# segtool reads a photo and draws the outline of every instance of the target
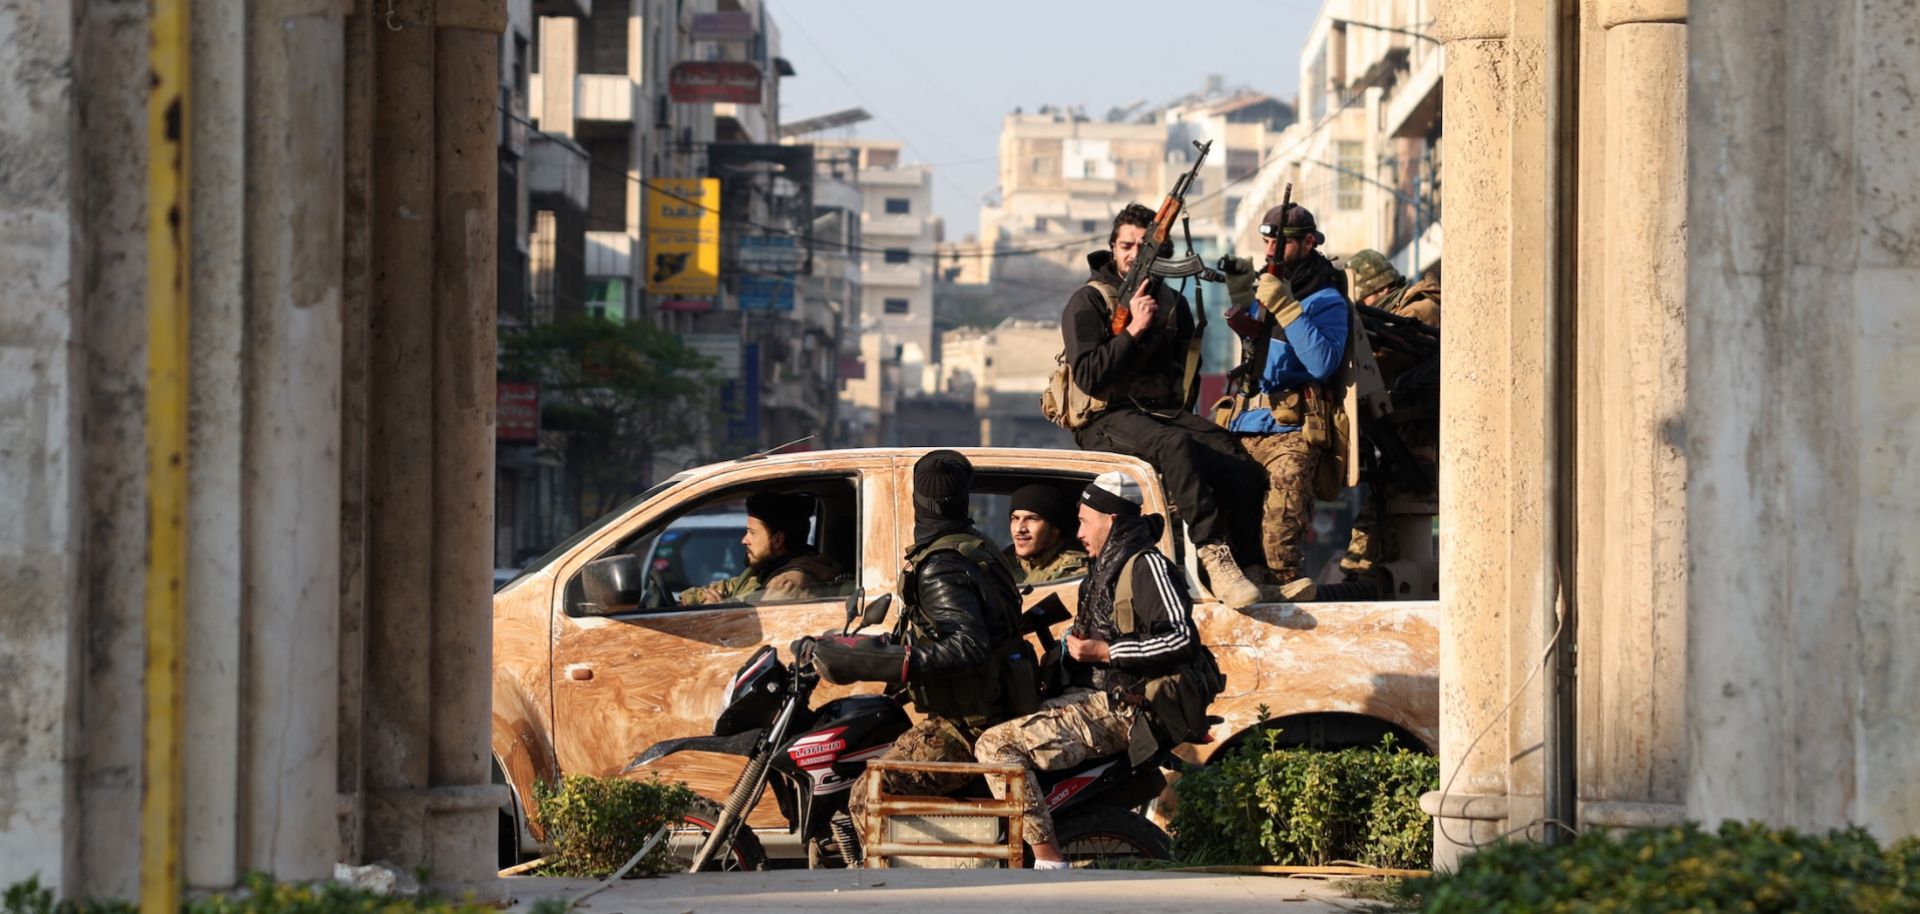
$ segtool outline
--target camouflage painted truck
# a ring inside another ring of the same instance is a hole
[[[762,645],[775,645],[783,656],[791,640],[841,626],[849,608],[895,590],[911,537],[911,466],[926,450],[902,448],[795,453],[750,458],[688,470],[662,482],[558,545],[495,595],[493,622],[492,743],[496,778],[509,785],[515,802],[502,812],[502,857],[537,850],[543,829],[529,817],[535,783],[570,774],[620,775],[646,747],[667,739],[708,734],[730,677]],[[1262,604],[1231,610],[1203,589],[1192,546],[1177,525],[1169,525],[1158,547],[1189,571],[1200,635],[1216,654],[1229,685],[1211,709],[1224,719],[1212,743],[1181,749],[1199,763],[1263,726],[1282,726],[1284,743],[1330,748],[1373,744],[1390,732],[1404,745],[1434,751],[1438,732],[1438,603],[1429,602]],[[805,493],[816,500],[809,542],[850,572],[840,588],[816,599],[677,606],[669,595],[709,573],[721,545],[737,565],[737,532],[715,532],[715,526],[742,522],[745,498],[759,492]],[[1077,490],[1103,471],[1120,470],[1139,481],[1148,512],[1169,513],[1166,492],[1147,463],[1122,455],[1084,451],[980,448],[962,450],[977,467],[972,514],[988,534],[1004,541],[1010,492],[1028,483],[1046,482]],[[642,558],[655,573],[637,610],[609,614],[585,600],[581,572],[589,562],[625,552]],[[646,769],[685,782],[706,797],[724,797],[742,768],[739,756],[685,752]],[[765,794],[748,819],[775,851],[787,822]],[[1040,584],[1024,597],[1029,606],[1053,593],[1074,606],[1079,578]],[[823,699],[855,690],[822,685]]]

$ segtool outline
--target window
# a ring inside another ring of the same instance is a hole
[[[909,250],[904,248],[887,248],[884,252],[884,262],[890,264],[904,264],[909,263],[911,258]]]
[[[1043,232],[1047,230],[1047,219],[1043,216],[1036,216],[1034,220],[1033,230],[1037,232]]]
[[[910,300],[905,298],[885,298],[883,304],[883,309],[886,314],[903,315],[910,313]]]
[[[1083,178],[1091,179],[1098,177],[1098,165],[1096,161],[1090,159],[1083,161]]]
[[[1144,176],[1146,171],[1145,163],[1139,160],[1132,160],[1127,163],[1127,175],[1131,178],[1139,178]]]
[[[1081,230],[1086,233],[1092,233],[1097,232],[1098,228],[1097,220],[1086,219],[1081,221]]]
[[[854,591],[859,567],[857,492],[852,478],[824,476],[735,489],[690,505],[622,540],[595,561],[625,565],[627,577],[640,582],[638,591],[629,595],[638,605],[616,606],[588,602],[584,568],[568,582],[567,604],[569,615],[673,612],[710,606],[840,600]],[[765,519],[749,519],[747,501],[762,494],[778,494],[789,501],[785,529],[771,529]],[[757,568],[749,567],[749,544],[764,556]]]
[[[1077,539],[1077,519],[1070,519],[1064,528],[1056,528],[1047,523],[1035,524],[1030,518],[1019,531],[1026,536],[1016,537],[1016,527],[1011,516],[1011,497],[1013,492],[1025,486],[1037,483],[1053,487],[1069,511],[1073,511],[1079,494],[1093,477],[1077,474],[1048,474],[1032,472],[981,470],[975,477],[969,507],[971,516],[979,520],[979,528],[990,539],[1011,547],[1017,554],[1046,555],[1056,548],[1084,553]],[[1024,578],[1020,583],[1042,585],[1078,580],[1084,576],[1084,563],[1074,563],[1070,556],[1065,562],[1047,564],[1051,572],[1031,577],[1016,561],[1016,576]]]
[[[1051,168],[1050,157],[1032,157],[1031,164],[1031,169],[1033,174],[1038,175],[1045,175]]]
[[[910,199],[906,198],[890,197],[885,199],[885,212],[890,215],[906,215],[911,213]]]
[[[1356,141],[1337,141],[1336,146],[1336,162],[1338,166],[1336,206],[1342,210],[1358,210],[1363,204],[1360,174],[1363,164],[1363,143]]]

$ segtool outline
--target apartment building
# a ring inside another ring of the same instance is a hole
[[[981,208],[981,244],[996,252],[1047,248],[1042,254],[992,259],[987,270],[988,279],[1045,280],[1084,271],[1084,253],[1103,242],[1114,213],[1128,201],[1156,200],[1166,192],[1167,128],[1155,118],[1092,120],[1080,111],[1047,107],[1033,113],[1014,112],[1003,117],[999,146],[999,183],[997,200]]]
[[[1312,210],[1328,240],[1324,250],[1337,257],[1368,247],[1387,253],[1406,275],[1439,269],[1442,253],[1440,180],[1442,153],[1441,107],[1444,54],[1440,44],[1422,35],[1433,20],[1435,0],[1327,0],[1309,31],[1300,60],[1300,120],[1276,138],[1234,219],[1234,237],[1252,238],[1263,212],[1280,201],[1287,182],[1293,184],[1293,199]]]

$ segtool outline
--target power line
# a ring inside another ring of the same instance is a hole
[[[786,228],[764,224],[748,218],[727,215],[722,210],[629,173],[627,169],[600,161],[567,138],[540,130],[531,120],[517,114],[505,106],[496,106],[505,117],[526,127],[531,134],[553,141],[582,159],[591,167],[600,169],[665,197],[685,203],[704,211],[719,214],[727,221],[759,229],[763,232],[806,240],[809,244],[848,252],[897,256],[902,249],[865,247],[812,236]],[[999,250],[905,251],[908,257],[936,260],[955,258],[992,259],[1049,253],[1097,241],[1098,234],[1077,236],[1065,242],[1037,247]]]

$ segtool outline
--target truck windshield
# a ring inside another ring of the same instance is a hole
[[[584,527],[555,546],[546,553],[526,564],[513,581],[545,567],[578,544],[645,502],[689,478],[692,473],[679,473],[647,489]]]

